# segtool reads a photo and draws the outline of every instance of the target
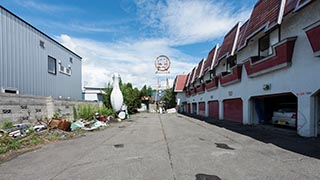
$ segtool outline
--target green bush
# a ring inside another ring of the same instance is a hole
[[[101,115],[107,116],[115,114],[111,108],[104,107],[100,107],[88,104],[81,104],[74,107],[73,111],[74,115],[74,119],[79,119],[77,118],[86,119],[92,119],[95,113],[99,113]]]
[[[8,149],[12,149],[15,150],[20,148],[22,144],[20,141],[16,140],[14,140],[10,141],[10,143],[8,145]]]
[[[93,105],[85,104],[80,104],[79,106],[78,104],[78,108],[77,113],[78,113],[77,117],[83,119],[92,119],[92,117],[96,111],[95,112],[95,107],[91,106]]]
[[[31,138],[31,142],[36,145],[40,143],[41,141],[42,143],[42,139],[38,136],[36,136],[38,135],[34,136]]]
[[[112,115],[114,115],[114,113],[113,109],[108,108],[104,107],[100,107],[98,110],[99,114],[102,115],[107,116],[105,117]]]
[[[128,108],[128,112],[131,114],[137,112],[137,109],[141,107],[141,102],[140,93],[139,89],[133,87],[131,83],[122,83],[120,80],[120,89],[123,95],[124,101]],[[110,101],[110,96],[112,91],[112,87],[109,83],[108,86],[105,90],[104,101],[105,106],[108,108],[112,109]]]
[[[74,105],[73,108],[73,116],[75,120],[78,119],[78,114],[77,109]]]
[[[14,127],[14,123],[11,121],[7,119],[4,119],[1,124],[1,129],[6,129],[13,128]]]

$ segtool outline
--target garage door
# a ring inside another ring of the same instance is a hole
[[[213,118],[215,119],[219,119],[219,102],[217,101],[209,101],[208,104],[208,109],[209,113],[208,111],[208,116]]]
[[[235,99],[225,100],[223,101],[224,117],[225,120],[229,120],[230,121],[242,123],[243,121],[243,106],[242,101],[239,97],[239,99]]]
[[[197,114],[197,103],[192,103],[192,114]]]
[[[199,102],[199,115],[204,116],[205,116],[205,102]]]

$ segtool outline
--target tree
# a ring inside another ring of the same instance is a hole
[[[112,109],[111,103],[110,101],[110,97],[112,90],[113,89],[111,83],[110,85],[110,81],[107,86],[104,91],[105,91],[105,94],[103,96],[103,100],[104,104],[107,108],[111,108]]]
[[[138,108],[140,108],[141,107],[140,92],[137,88],[133,88],[131,83],[124,83],[120,88],[123,94],[124,99],[124,103],[128,106],[128,109],[129,113],[136,113]]]
[[[128,111],[130,114],[138,112],[137,111],[137,109],[141,107],[140,92],[137,88],[133,88],[131,83],[121,83],[123,82],[119,83],[121,92],[122,92],[124,98],[124,102],[128,107]],[[113,88],[112,87],[109,82],[108,85],[106,89],[105,88],[104,102],[105,106],[109,108],[112,108],[110,100],[110,96]]]
[[[176,94],[173,89],[174,88],[172,88],[164,90],[164,94],[161,98],[161,100],[166,102],[167,109],[171,108],[175,108],[176,106]]]
[[[152,90],[151,86],[148,86],[148,88],[145,84],[140,91],[140,97],[146,96],[150,96],[151,97],[153,92],[153,88]]]

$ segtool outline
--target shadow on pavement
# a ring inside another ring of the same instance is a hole
[[[196,180],[221,180],[218,176],[212,175],[201,174],[197,174],[196,176]]]
[[[186,114],[182,114],[184,115],[201,120],[213,125],[224,128],[237,133],[248,136],[262,142],[266,143],[270,143],[275,145],[281,148],[297,153],[307,156],[315,158],[320,159],[320,137],[314,138],[305,138],[298,135],[295,130],[282,128],[269,125],[244,125],[237,123],[232,122],[223,120],[215,120],[211,118]]]

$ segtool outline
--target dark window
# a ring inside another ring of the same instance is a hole
[[[204,81],[203,78],[204,77],[200,78],[200,83],[201,85]]]
[[[269,54],[270,41],[270,37],[269,34],[259,39],[259,54],[260,58],[263,58],[268,56]]]
[[[66,73],[70,75],[71,74],[71,70],[72,69],[68,68],[66,69]]]
[[[5,89],[4,92],[6,93],[17,94],[17,90],[11,90]]]
[[[48,56],[48,73],[55,74],[56,74],[56,59],[50,56]]]
[[[231,70],[237,63],[237,59],[236,55],[229,57],[227,60],[226,72],[231,72]]]
[[[44,41],[40,40],[39,45],[41,46],[39,47],[45,48],[45,44]]]
[[[71,56],[69,59],[70,63],[73,63],[73,58]]]
[[[210,79],[212,79],[216,76],[216,72],[215,69],[211,69],[213,70],[210,70]]]
[[[65,69],[64,66],[60,65],[60,71],[64,72]]]

